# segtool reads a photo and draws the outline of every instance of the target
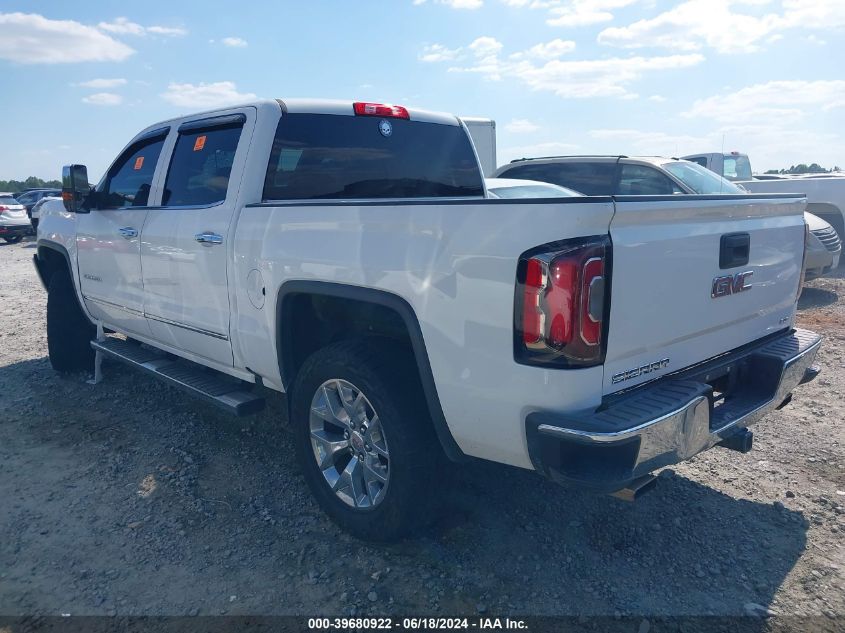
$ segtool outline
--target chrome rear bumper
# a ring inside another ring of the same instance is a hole
[[[673,376],[669,376],[610,399],[595,413],[577,416],[540,412],[528,414],[526,421],[529,452],[536,469],[560,483],[609,492],[623,488],[630,482],[657,468],[683,461],[743,431],[783,403],[797,386],[814,378],[818,371],[812,365],[822,340],[817,334],[804,330],[794,330],[754,345],[734,351]]]

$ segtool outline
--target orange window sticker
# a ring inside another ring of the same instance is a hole
[[[139,170],[143,167],[144,157],[142,156],[138,156],[135,161],[134,166],[134,170]]]
[[[201,151],[204,147],[206,140],[206,135],[201,135],[196,138],[194,146],[192,151]]]

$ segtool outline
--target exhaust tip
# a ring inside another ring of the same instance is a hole
[[[633,502],[647,492],[656,486],[658,480],[654,475],[648,474],[634,480],[626,487],[610,494],[615,497],[624,501]]]

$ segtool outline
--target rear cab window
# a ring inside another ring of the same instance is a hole
[[[269,200],[466,197],[482,197],[484,189],[480,169],[468,136],[460,126],[390,118],[320,114],[293,113],[283,115],[278,125],[266,174],[263,198]]]
[[[603,196],[613,194],[617,163],[613,162],[570,162],[548,163],[529,163],[518,165],[502,173],[497,177],[536,180],[552,183],[578,192],[590,196]]]
[[[179,129],[179,135],[172,156],[165,182],[162,202],[162,206],[207,206],[223,202],[227,195],[229,180],[236,152],[246,118],[241,114],[207,119],[183,124]]]
[[[723,159],[723,176],[729,180],[751,180],[753,177],[749,160],[747,156],[741,155],[735,155],[725,155]]]

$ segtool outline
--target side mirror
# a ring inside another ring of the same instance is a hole
[[[91,188],[88,181],[87,168],[85,165],[67,165],[63,167],[62,178],[62,198],[66,210],[73,213],[87,213],[88,209],[85,204],[91,192]]]

